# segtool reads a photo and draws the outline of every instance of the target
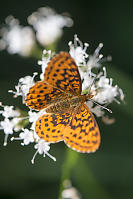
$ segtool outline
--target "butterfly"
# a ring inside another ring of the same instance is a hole
[[[100,132],[97,124],[93,115],[88,107],[85,103],[88,100],[92,98],[91,94],[82,95],[82,85],[81,78],[79,73],[78,68],[74,60],[69,53],[65,52],[61,52],[53,57],[48,64],[45,70],[44,76],[44,80],[36,83],[30,88],[25,100],[27,105],[32,109],[39,110],[45,109],[47,114],[40,116],[36,123],[35,129],[38,136],[44,140],[49,143],[56,143],[62,141],[64,141],[68,147],[79,152],[84,153],[88,153],[96,151],[99,147],[100,143]]]

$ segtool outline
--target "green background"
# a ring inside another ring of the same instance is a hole
[[[100,42],[104,42],[104,47],[101,52],[106,56],[111,54],[113,58],[112,64],[107,65],[107,73],[114,79],[114,83],[118,84],[123,90],[125,94],[125,104],[118,105],[114,103],[110,107],[113,112],[112,117],[115,117],[116,121],[113,125],[105,125],[98,119],[98,123],[100,127],[102,142],[99,150],[93,154],[82,154],[72,153],[72,158],[70,161],[70,165],[74,158],[77,158],[71,173],[70,179],[72,180],[72,184],[76,187],[81,194],[83,199],[118,199],[133,198],[133,132],[132,128],[133,120],[133,81],[132,77],[133,71],[133,59],[132,55],[133,51],[133,1],[86,1],[62,0],[51,1],[39,0],[35,1],[27,0],[19,1],[15,0],[9,1],[5,0],[0,2],[0,23],[4,22],[5,17],[11,14],[20,20],[23,25],[27,24],[26,20],[29,15],[38,8],[44,6],[49,6],[55,9],[58,13],[69,12],[74,20],[74,27],[64,30],[64,34],[57,50],[68,50],[67,42],[73,39],[73,35],[77,33],[81,41],[90,43],[89,52],[93,52]],[[35,151],[32,146],[28,146],[24,147],[20,146],[20,142],[9,142],[8,147],[3,147],[3,133],[1,130],[0,147],[0,199],[29,199],[40,198],[57,199],[62,171],[62,166],[64,162],[67,148],[64,143],[59,143],[51,146],[51,153],[57,158],[56,163],[47,157],[37,156],[33,166],[30,161]],[[10,55],[5,51],[0,53],[0,100],[5,104],[12,105],[16,105],[24,109],[25,107],[21,105],[21,98],[13,99],[11,94],[6,91],[14,88],[21,76],[32,75],[34,71],[40,72],[36,59],[24,58],[17,55]],[[69,164],[66,161],[66,168]]]

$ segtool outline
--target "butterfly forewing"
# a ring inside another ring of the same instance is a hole
[[[30,88],[29,93],[27,95],[26,100],[25,100],[27,105],[31,108],[33,109],[40,110],[47,107],[49,105],[56,102],[58,100],[68,97],[67,93],[64,92],[57,88],[56,88],[44,81],[39,81],[41,82],[37,82],[34,86]]]
[[[74,60],[70,55],[71,54],[64,52],[59,53],[59,54],[52,58],[47,67],[45,70],[44,79],[50,84],[67,92],[69,92],[73,94],[74,95],[81,94],[81,89],[82,91],[81,84],[81,79],[79,73],[78,68]]]

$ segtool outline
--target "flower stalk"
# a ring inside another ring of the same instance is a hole
[[[62,171],[60,184],[59,193],[59,199],[63,199],[62,197],[62,193],[64,189],[64,186],[63,185],[64,181],[71,178],[72,171],[78,162],[78,161],[80,154],[76,152],[71,150],[72,149],[67,148],[66,151],[66,153],[64,161],[62,167]]]

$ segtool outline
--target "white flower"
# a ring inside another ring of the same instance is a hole
[[[29,122],[31,123],[36,122],[39,116],[38,115],[39,112],[36,112],[31,110],[28,112],[29,118]]]
[[[32,31],[31,27],[27,26],[24,27],[19,25],[19,21],[12,16],[8,16],[6,19],[7,27],[6,27],[1,30],[1,34],[2,38],[0,44],[0,49],[2,50],[6,48],[7,48],[8,52],[12,54],[18,53],[19,54],[23,56],[29,56],[33,47],[35,44],[35,39],[33,29]]]
[[[49,62],[53,54],[52,54],[51,50],[46,51],[48,50],[43,50],[42,58],[41,62],[39,59],[38,64],[41,65],[42,72],[40,76],[40,79],[43,80],[44,78],[45,68],[46,70],[47,65]]]
[[[36,149],[37,149],[39,154],[44,154],[44,158],[45,156],[45,152],[48,152],[50,149],[49,143],[45,142],[44,140],[40,139],[40,141],[33,147]]]
[[[103,68],[104,72],[103,76],[100,77],[96,84],[96,90],[98,90],[97,94],[94,96],[94,100],[101,104],[103,104],[112,103],[115,99],[116,103],[117,101],[116,97],[119,96],[119,89],[117,85],[113,86],[112,83],[113,80],[106,77],[106,71],[105,67]]]
[[[110,56],[103,58],[103,55],[98,53],[100,52],[100,51],[103,46],[103,43],[100,43],[92,55],[89,55],[88,60],[86,64],[88,70],[90,70],[95,67],[98,68],[100,67],[103,62],[107,62],[112,60],[112,57]]]
[[[4,120],[0,122],[0,128],[3,129],[5,134],[13,134],[13,130],[16,125],[17,125],[20,120],[20,118],[14,118],[10,120],[7,118],[4,119]]]
[[[23,100],[23,104],[24,102],[25,97],[29,91],[29,89],[33,86],[35,82],[34,83],[34,78],[37,74],[38,73],[34,73],[33,76],[34,77],[28,76],[26,76],[22,78],[20,78],[17,86],[15,86],[16,91],[9,90],[9,92],[14,94],[14,97],[22,96]]]
[[[32,142],[34,142],[34,140],[33,131],[27,129],[23,129],[23,133],[22,131],[19,135],[20,139],[24,140],[22,141],[24,142],[20,144],[24,145],[27,145]]]
[[[29,91],[29,87],[30,88],[34,85],[35,81],[34,83],[34,78],[37,73],[34,73],[33,77],[29,76],[25,76],[25,77],[19,79],[19,82],[21,86],[21,90],[24,95],[26,96]]]
[[[34,163],[35,158],[38,153],[40,154],[44,154],[43,155],[44,158],[46,154],[47,155],[52,159],[55,161],[56,161],[55,157],[54,157],[47,152],[50,150],[50,143],[43,141],[45,140],[40,139],[38,143],[33,147],[38,150],[36,152],[34,155],[31,161],[33,165]]]
[[[16,117],[20,116],[20,112],[17,110],[13,110],[14,107],[12,106],[3,106],[3,105],[1,106],[5,109],[2,111],[0,111],[0,115],[1,114],[4,116],[2,117],[8,118],[13,117],[11,118]]]
[[[64,189],[62,192],[62,198],[65,199],[69,199],[67,198],[72,199],[80,199],[80,197],[81,199],[80,194],[76,188],[72,186],[71,181],[67,179],[66,180],[65,179],[63,183]]]
[[[13,131],[15,127],[18,123],[20,120],[19,118],[14,118],[11,120],[10,120],[7,118],[4,119],[4,120],[0,122],[0,129],[4,131],[5,135],[4,144],[5,147],[7,144],[7,139],[9,134],[13,134]]]
[[[20,112],[17,110],[12,110],[15,108],[12,106],[5,106],[1,104],[3,103],[0,103],[0,105],[3,109],[4,110],[0,111],[0,115],[1,113],[4,118],[4,120],[2,121],[0,121],[0,129],[2,129],[3,130],[5,134],[4,145],[5,147],[7,144],[7,139],[9,134],[13,134],[13,132],[17,126],[20,120],[20,118],[17,118],[20,116]]]
[[[33,13],[28,18],[28,23],[32,25],[36,31],[36,36],[38,40],[40,43],[41,44],[45,46],[45,45],[49,45],[55,42],[58,38],[62,36],[63,31],[63,27],[71,27],[73,24],[73,22],[71,18],[69,17],[57,14],[51,8],[45,7],[41,7],[43,8],[38,9],[38,11]]]
[[[62,194],[62,198],[65,199],[80,199],[79,193],[78,192],[76,188],[72,187],[68,188],[64,190],[63,190]]]
[[[89,59],[87,63],[88,69],[90,69],[94,67],[99,67],[100,65],[100,61],[99,63],[100,59],[104,56],[101,54],[99,54],[99,52],[103,46],[103,45],[101,42],[94,52],[94,54],[93,55],[89,55]]]
[[[83,66],[86,64],[86,58],[88,57],[88,53],[87,55],[86,51],[89,45],[88,43],[84,43],[84,46],[83,44],[79,39],[76,34],[75,36],[74,34],[74,44],[70,41],[68,44],[70,48],[70,51],[69,52],[71,56],[72,56],[78,66],[84,65]]]
[[[31,143],[35,141],[34,138],[34,132],[31,130],[29,130],[25,128],[26,129],[21,129],[24,131],[20,133],[19,136],[20,137],[13,137],[12,136],[11,141],[16,140],[22,140],[24,141],[20,144],[24,146],[25,145],[29,145],[27,144]]]
[[[13,133],[14,123],[13,121],[8,119],[9,118],[5,118],[5,120],[0,122],[0,128],[3,129],[5,134],[12,134]]]
[[[88,87],[89,89],[89,87],[92,83],[95,77],[93,73],[90,74],[90,70],[89,73],[87,70],[86,72],[82,72],[81,81],[82,79],[82,90],[86,90]],[[78,71],[83,71],[81,69]],[[91,88],[92,90],[93,86],[93,84]]]

